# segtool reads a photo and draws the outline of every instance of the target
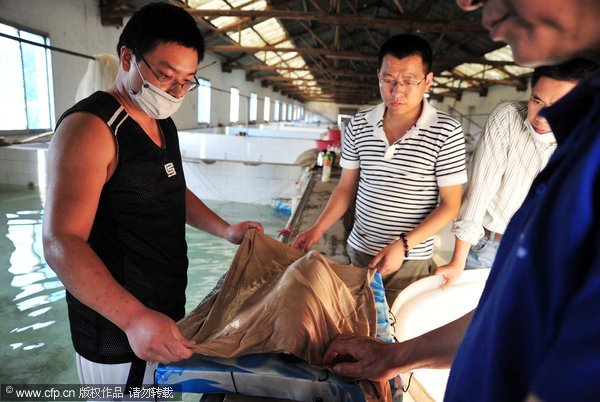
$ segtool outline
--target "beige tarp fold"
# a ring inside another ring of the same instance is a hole
[[[292,354],[306,361],[312,367],[322,369],[322,357],[328,345],[337,334],[348,333],[376,337],[376,315],[374,299],[369,284],[370,280],[368,270],[350,265],[341,265],[315,251],[305,254],[254,230],[247,233],[235,256],[219,291],[208,298],[178,323],[185,336],[198,342],[193,348],[196,353],[227,358],[248,354],[277,352]],[[389,386],[387,382],[375,383],[364,381],[360,383],[369,400],[389,400]]]

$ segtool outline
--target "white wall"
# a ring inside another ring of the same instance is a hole
[[[47,148],[46,144],[29,144],[6,147],[0,147],[0,184],[6,184],[17,185],[23,187],[37,187],[41,189],[45,189],[46,183],[46,158]]]
[[[249,97],[251,92],[257,93],[258,98],[257,123],[264,123],[264,96],[270,97],[270,120],[272,123],[274,116],[273,106],[275,100],[279,100],[281,106],[281,102],[292,103],[296,105],[301,105],[301,103],[281,94],[281,92],[274,92],[272,87],[261,87],[260,80],[248,81],[246,79],[245,71],[241,70],[233,70],[231,73],[221,72],[221,62],[212,54],[207,54],[200,66],[209,64],[215,60],[217,63],[199,71],[198,76],[211,81],[211,126],[225,125],[230,125],[230,88],[235,87],[240,91],[240,99],[239,124],[244,125],[248,124],[249,102]],[[187,129],[196,126],[196,119],[195,121],[197,103],[195,98],[193,106],[194,113],[193,118],[181,118],[179,112],[176,116],[179,129]]]
[[[52,46],[90,55],[105,53],[116,54],[116,45],[121,29],[101,26],[99,14],[99,2],[95,0],[56,0],[50,1],[28,0],[0,0],[1,17],[3,22],[19,24],[23,28],[32,30],[49,35]],[[87,67],[88,59],[57,52],[52,52],[52,61],[56,118],[74,103],[76,91],[80,80]]]
[[[306,102],[305,105],[306,110],[309,110],[320,115],[323,119],[319,119],[322,123],[329,124],[337,124],[337,121],[340,108],[355,108],[359,111],[366,109],[373,105],[356,105],[340,104],[329,102]]]
[[[99,0],[54,0],[50,1],[30,0],[0,0],[0,17],[3,22],[48,35],[53,46],[89,55],[105,53],[116,54],[116,45],[122,28],[102,26],[100,20]],[[221,63],[218,63],[200,71],[198,76],[211,80],[212,86],[227,92],[212,90],[211,119],[211,126],[229,125],[229,90],[233,85],[240,90],[240,123],[246,125],[248,118],[248,98],[251,92],[256,92],[259,98],[258,107],[258,124],[263,122],[264,95],[271,98],[271,121],[273,116],[273,102],[276,98],[281,102],[301,104],[273,91],[271,87],[263,88],[258,80],[251,82],[246,81],[245,72],[241,70],[235,70],[231,73],[221,73]],[[56,119],[74,103],[77,87],[87,67],[88,59],[53,51],[52,57]],[[197,127],[197,92],[187,96],[180,109],[173,117],[179,129],[188,129]],[[218,59],[213,55],[207,54],[202,65]]]
[[[194,161],[184,160],[183,164],[188,188],[201,199],[220,200],[259,204],[270,204],[272,199],[277,197],[292,198],[301,196],[299,185],[306,168],[299,165],[280,165],[268,164],[250,165],[239,162],[219,161],[209,163]]]

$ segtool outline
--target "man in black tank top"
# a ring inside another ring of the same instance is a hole
[[[123,30],[117,48],[120,58],[119,74],[108,92],[98,92],[69,109],[59,120],[48,154],[49,181],[43,232],[45,258],[66,287],[72,340],[76,351],[79,376],[83,384],[107,383],[140,386],[144,375],[151,385],[153,368],[146,368],[146,361],[167,363],[190,357],[192,341],[184,338],[174,322],[184,316],[185,292],[188,267],[185,223],[238,244],[247,229],[263,230],[260,223],[247,221],[230,226],[186,188],[175,125],[170,117],[177,109],[186,94],[198,86],[195,73],[204,53],[204,41],[194,19],[181,8],[162,3],[154,3],[144,7],[134,14]]]

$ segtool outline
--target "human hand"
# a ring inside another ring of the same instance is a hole
[[[297,235],[292,245],[293,248],[306,252],[311,249],[314,244],[319,241],[322,236],[322,232],[313,227],[308,230]]]
[[[462,264],[450,261],[450,263],[436,268],[434,274],[443,276],[444,281],[440,287],[444,289],[451,285],[462,273],[466,264]]]
[[[131,321],[130,325],[124,330],[127,336],[130,346],[134,352],[140,359],[153,362],[169,363],[192,357],[193,351],[189,348],[195,344],[195,341],[185,338],[174,321],[162,313],[150,309],[146,309],[143,313],[135,316]]]
[[[227,228],[225,239],[234,244],[240,244],[243,238],[246,231],[251,229],[255,229],[260,231],[260,233],[264,233],[264,229],[262,225],[258,222],[250,221],[245,221],[240,223],[231,225]]]
[[[369,269],[376,269],[382,275],[389,274],[399,269],[404,260],[404,245],[402,241],[397,241],[385,247],[372,259],[368,266]]]
[[[331,365],[334,372],[339,375],[347,378],[356,379],[366,379],[374,381],[389,380],[398,374],[397,368],[393,367],[393,358],[395,354],[392,350],[395,344],[385,343],[375,338],[346,334],[342,334],[335,337],[324,354],[323,359],[323,365],[327,366]]]

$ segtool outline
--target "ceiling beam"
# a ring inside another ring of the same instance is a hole
[[[374,68],[372,73],[364,72],[358,72],[345,69],[324,68],[320,70],[316,70],[312,69],[307,66],[302,68],[292,67],[282,67],[263,65],[249,65],[245,66],[235,65],[231,65],[230,68],[235,69],[266,72],[267,73],[279,74],[280,71],[295,72],[309,72],[314,75],[319,74],[331,74],[335,76],[343,76],[370,79],[376,76],[376,71]],[[264,77],[258,76],[255,78],[266,78]]]
[[[360,83],[348,81],[340,82],[331,81],[325,82],[320,82],[315,85],[311,86],[307,86],[301,83],[300,84],[294,83],[291,81],[287,82],[285,81],[278,81],[276,85],[283,88],[286,87],[291,87],[307,89],[312,88],[319,88],[323,89],[332,90],[347,88],[353,88],[357,89],[360,88],[372,90],[377,90],[377,84],[371,83]],[[268,80],[264,80],[267,82],[273,84]]]
[[[347,25],[355,27],[361,27],[383,29],[391,29],[401,31],[439,32],[484,33],[488,32],[478,23],[464,20],[458,21],[416,19],[404,17],[376,17],[368,15],[354,14],[341,14],[318,12],[311,12],[275,9],[257,10],[223,9],[196,9],[189,8],[185,10],[198,19],[224,16],[246,18],[272,18],[296,20],[310,20],[317,21],[323,24],[338,25]],[[135,10],[131,9],[105,8],[102,12],[102,17],[107,19],[121,17],[130,17]]]
[[[328,49],[322,48],[290,47],[265,46],[259,47],[252,47],[237,45],[210,45],[205,48],[208,51],[220,53],[234,52],[249,53],[249,54],[266,51],[290,53],[288,52],[295,52],[303,55],[308,54],[324,55],[329,58],[336,59],[334,58],[342,59],[368,61],[378,61],[378,55],[374,54],[366,54],[358,52],[344,52],[332,51]],[[494,66],[516,65],[515,61],[509,61],[503,60],[499,61],[495,60],[488,60],[482,57],[469,57],[460,59],[456,58],[446,58],[439,60],[434,60],[434,65],[442,66],[447,65],[455,65],[463,63],[473,63]]]
[[[465,81],[482,84],[491,85],[502,85],[511,86],[517,88],[527,87],[527,77],[502,79],[488,79],[479,77],[465,76],[455,74],[445,75],[438,75],[437,78],[447,78],[453,81]]]
[[[250,18],[242,18],[235,21],[220,28],[215,28],[203,35],[205,40],[208,40],[213,37],[232,31],[237,31],[241,27],[248,23],[256,24],[265,20],[257,20]]]
[[[412,15],[417,16],[424,17],[430,12],[437,0],[424,0],[417,9],[413,10]]]
[[[404,14],[405,12],[405,8],[402,2],[402,0],[393,0],[398,9],[398,12],[399,10],[400,14]]]
[[[464,20],[458,21],[414,19],[403,17],[379,17],[357,14],[334,14],[319,12],[309,12],[273,9],[263,10],[241,10],[237,9],[219,10],[188,9],[189,13],[198,18],[224,16],[261,18],[272,18],[298,20],[313,20],[323,24],[338,25],[349,25],[355,27],[361,27],[383,29],[392,29],[402,31],[439,32],[479,33],[483,34],[488,32],[478,23]]]
[[[313,78],[290,78],[278,75],[272,75],[268,76],[257,77],[255,78],[271,82],[282,81],[288,81],[309,82],[328,83],[345,83],[358,84],[369,83],[377,86],[377,82],[374,75],[368,75],[368,80],[364,80],[358,81],[355,79],[351,79],[352,77],[345,79],[335,79]]]

